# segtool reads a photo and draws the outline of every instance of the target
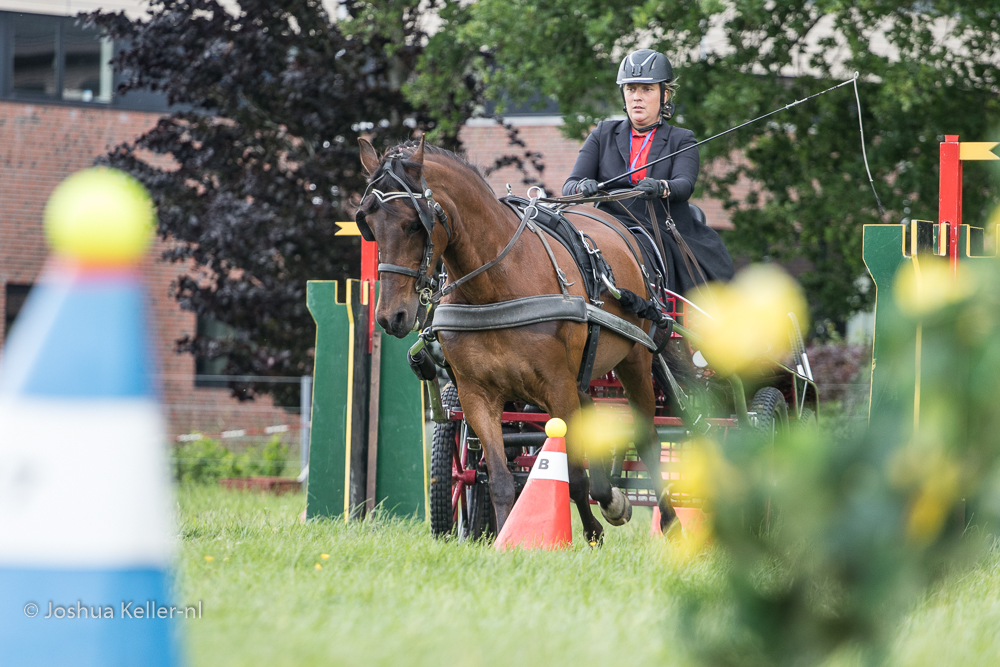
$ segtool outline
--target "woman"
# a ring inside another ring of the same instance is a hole
[[[597,194],[598,184],[695,143],[694,134],[689,130],[672,126],[666,122],[673,114],[673,99],[676,89],[672,67],[664,55],[647,48],[628,55],[621,63],[617,78],[628,119],[601,121],[582,146],[572,172],[563,187],[563,195],[580,194],[591,196]],[[642,191],[644,195],[620,203],[606,202],[599,205],[629,226],[634,227],[636,222],[622,208],[622,204],[652,235],[647,200],[652,200],[666,253],[668,287],[674,291],[685,292],[702,281],[698,271],[692,276],[674,239],[665,226],[668,215],[673,218],[679,232],[692,251],[709,281],[728,281],[734,272],[732,260],[719,235],[702,221],[696,221],[688,203],[698,176],[700,159],[697,148],[693,148],[675,157],[609,184],[608,189],[634,188]]]

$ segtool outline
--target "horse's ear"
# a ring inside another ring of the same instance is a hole
[[[424,161],[424,145],[425,139],[424,135],[421,135],[420,140],[419,146],[413,153],[409,159],[409,161],[422,165]]]
[[[370,141],[360,136],[358,140],[360,148],[360,158],[363,168],[369,176],[373,175],[379,167],[379,160],[376,152]]]

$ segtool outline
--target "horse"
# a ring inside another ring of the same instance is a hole
[[[369,140],[360,138],[360,159],[370,187],[383,188],[361,199],[356,217],[363,232],[377,240],[380,259],[380,289],[376,310],[377,323],[389,334],[402,339],[414,329],[426,303],[430,274],[441,259],[452,284],[496,258],[511,240],[521,222],[511,209],[498,200],[479,170],[455,153],[420,141],[402,142],[380,158]],[[505,401],[524,400],[571,424],[567,437],[570,495],[577,508],[589,543],[601,544],[604,529],[592,512],[589,497],[598,502],[607,521],[618,526],[630,519],[632,509],[622,491],[611,486],[608,457],[590,461],[590,477],[584,468],[585,450],[570,418],[593,399],[578,388],[577,379],[587,335],[587,324],[562,320],[503,329],[438,332],[438,342],[453,372],[464,415],[483,446],[498,531],[502,528],[515,502],[515,487],[504,450],[501,422]],[[600,377],[613,369],[623,385],[633,414],[634,444],[656,487],[663,529],[677,516],[662,489],[659,442],[654,425],[655,396],[651,373],[652,353],[645,347],[605,329],[599,339],[592,377]],[[559,281],[544,245],[535,234],[523,234],[501,260],[442,298],[441,303],[490,304],[530,296],[561,293]],[[597,209],[587,209],[587,216],[601,216],[605,223],[577,214],[574,225],[592,238],[611,267],[617,287],[646,295],[644,275],[635,260],[640,248],[619,220]],[[559,242],[549,244],[572,295],[584,295],[583,278],[568,251]],[[650,323],[623,309],[610,297],[603,309],[647,330]],[[444,224],[427,224],[433,209]]]

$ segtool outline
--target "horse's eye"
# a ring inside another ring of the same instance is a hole
[[[409,224],[406,230],[408,234],[414,234],[418,232],[422,228],[422,224],[419,218],[416,218]]]

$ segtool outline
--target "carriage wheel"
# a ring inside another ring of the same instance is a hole
[[[788,426],[788,415],[787,406],[784,395],[777,389],[773,387],[764,387],[756,392],[749,406],[748,410],[756,413],[756,430],[763,438],[766,446],[772,451],[775,440],[779,433],[787,432]],[[761,525],[765,531],[770,530],[772,520],[771,501],[769,496],[763,508],[763,521]],[[773,460],[769,465],[773,465]]]
[[[487,481],[478,481],[469,490],[470,499],[469,506],[469,521],[467,525],[467,529],[463,531],[463,536],[475,539],[496,534],[495,517]]]
[[[436,536],[451,535],[458,523],[460,537],[476,539],[484,535],[495,534],[495,518],[487,481],[477,472],[482,455],[481,449],[469,449],[469,430],[464,422],[450,421],[442,424],[435,424],[432,443],[430,492],[432,533]],[[442,403],[445,409],[460,408],[457,390],[450,382],[442,391]]]
[[[748,407],[748,411],[755,412],[757,421],[756,430],[765,437],[768,444],[773,444],[778,433],[786,430],[788,426],[788,416],[787,407],[784,396],[779,390],[773,387],[764,387],[757,391]]]
[[[436,536],[448,535],[452,532],[456,509],[453,505],[453,470],[456,460],[460,461],[457,437],[459,423],[454,420],[443,423],[435,423],[432,442],[430,481],[430,514],[432,533]],[[456,387],[450,383],[441,392],[442,406],[447,410],[460,407]]]
[[[812,428],[816,427],[818,423],[816,415],[811,408],[803,408],[802,412],[798,420],[796,426],[798,428]]]

